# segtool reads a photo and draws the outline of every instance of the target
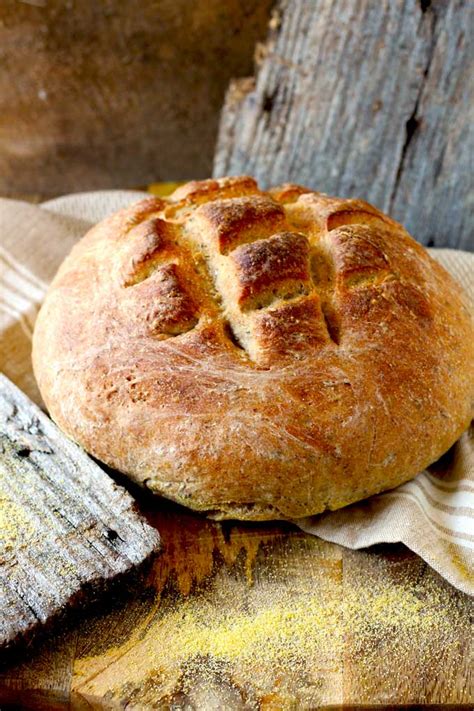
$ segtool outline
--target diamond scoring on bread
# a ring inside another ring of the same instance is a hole
[[[361,200],[333,198],[293,184],[262,191],[251,177],[235,177],[188,183],[166,199],[149,198],[101,222],[82,239],[62,265],[48,293],[35,330],[33,355],[35,371],[45,403],[59,425],[91,453],[153,491],[219,518],[296,518],[343,506],[406,481],[445,452],[469,424],[473,390],[472,363],[473,329],[465,298],[453,280],[399,224]]]

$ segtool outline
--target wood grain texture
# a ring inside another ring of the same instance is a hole
[[[403,0],[399,2],[362,0],[281,0],[271,22],[267,43],[259,52],[260,62],[255,79],[236,80],[230,85],[222,115],[214,166],[214,176],[247,173],[255,176],[264,187],[291,180],[331,194],[365,198],[403,223],[412,235],[425,244],[474,250],[472,180],[474,84],[472,80],[474,65],[470,48],[474,7],[470,0]]]
[[[0,374],[0,611],[0,650],[23,638],[30,638],[33,633],[63,611],[65,606],[80,602],[104,589],[106,583],[144,562],[159,546],[159,533],[135,512],[133,500],[125,490],[115,484],[82,450],[60,433],[56,426],[4,376]]]
[[[312,709],[327,705],[372,704],[376,706],[407,704],[454,704],[456,708],[474,703],[472,652],[469,615],[473,612],[472,600],[450,587],[420,559],[401,546],[380,546],[373,550],[353,552],[282,525],[217,524],[164,501],[153,501],[141,494],[141,507],[151,524],[159,526],[164,548],[143,583],[142,592],[123,602],[109,600],[107,606],[87,617],[62,637],[46,641],[28,660],[5,669],[0,676],[0,698],[17,693],[38,703],[49,693],[57,705],[71,703],[72,708],[141,709],[266,709]]]
[[[104,0],[96,3],[89,0],[2,0],[0,7],[0,193],[12,197],[39,195],[43,198],[84,190],[135,187],[155,181],[208,177],[212,167],[212,154],[218,126],[218,117],[229,78],[250,73],[255,42],[263,37],[272,0],[145,0]]]

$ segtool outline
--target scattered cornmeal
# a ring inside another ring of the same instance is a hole
[[[23,508],[19,506],[0,490],[0,561],[14,548],[18,540],[22,540],[25,544],[34,533],[32,525]]]
[[[400,698],[418,702],[436,697],[437,670],[442,669],[444,690],[455,683],[461,662],[466,659],[466,623],[469,601],[417,560],[401,567],[392,561],[368,556],[369,566],[356,574],[342,570],[341,560],[319,560],[321,573],[299,566],[285,568],[267,559],[268,569],[257,571],[255,582],[249,586],[241,565],[232,576],[224,567],[187,597],[167,589],[127,640],[114,639],[114,646],[96,656],[90,647],[76,666],[77,688],[81,693],[107,694],[107,698],[142,707],[160,700],[174,702],[176,695],[200,708],[212,698],[223,708],[311,708],[320,703],[371,703]],[[119,634],[121,621],[103,621]]]

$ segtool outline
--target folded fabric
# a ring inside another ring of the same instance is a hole
[[[421,557],[453,585],[469,594],[474,595],[474,440],[471,432],[465,434],[440,461],[403,486],[334,512],[295,521],[302,530],[347,547],[355,549],[388,542],[402,542]],[[109,214],[147,195],[136,191],[106,191],[71,195],[46,202],[39,206],[11,200],[0,200],[0,369],[35,401],[42,403],[31,369],[31,338],[36,315],[50,281],[62,260],[76,241],[95,223]],[[434,249],[429,252],[459,281],[474,303],[474,255],[454,250]]]

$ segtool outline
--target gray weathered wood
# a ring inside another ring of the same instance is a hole
[[[4,376],[0,374],[0,650],[21,638],[25,638],[72,603],[82,600],[84,591],[96,592],[117,575],[126,573],[146,560],[159,546],[159,533],[134,511],[134,501],[123,488],[117,485],[76,445],[65,437],[48,417]]]
[[[474,249],[472,164],[474,152],[473,110],[474,102],[474,71],[471,48],[474,4],[469,0],[338,0],[279,0],[255,81],[235,80],[230,86],[223,111],[214,166],[214,175],[251,173],[265,186],[286,181],[298,182],[328,193],[365,198],[404,223],[410,232],[424,244]]]

